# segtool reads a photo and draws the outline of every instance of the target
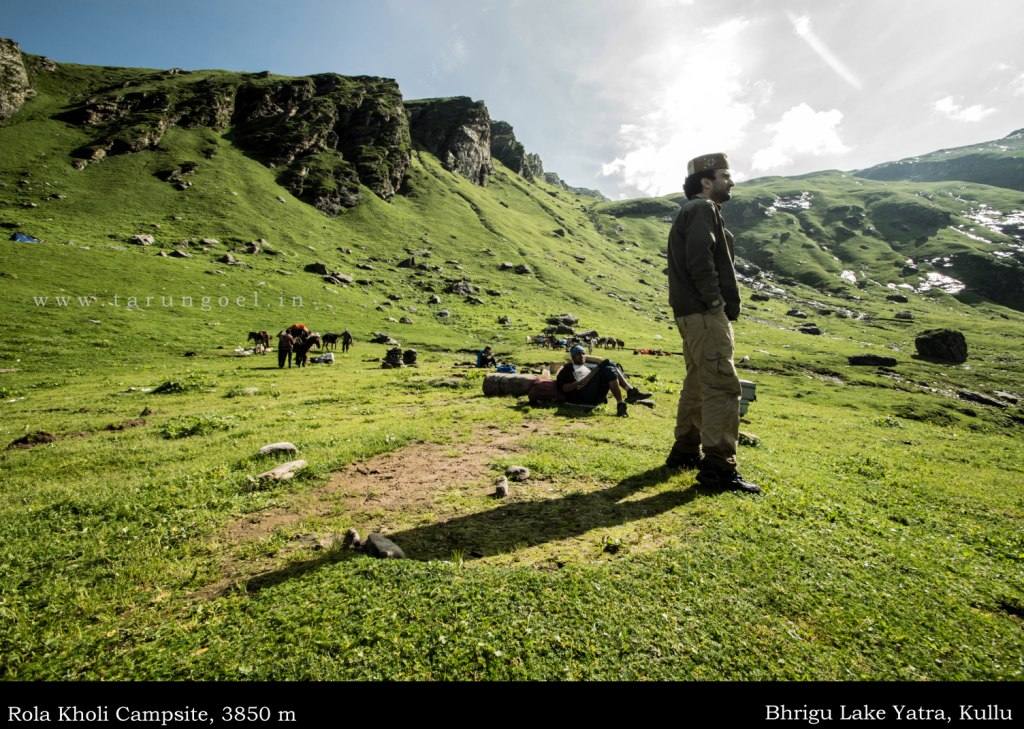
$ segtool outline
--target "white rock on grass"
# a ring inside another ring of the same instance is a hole
[[[297,472],[305,468],[308,463],[304,460],[297,460],[283,464],[263,473],[259,474],[256,478],[261,481],[269,480],[272,481],[279,481],[288,480],[294,477]]]
[[[298,448],[291,442],[277,442],[263,446],[259,450],[259,454],[264,455],[278,453],[296,454],[298,452]]]

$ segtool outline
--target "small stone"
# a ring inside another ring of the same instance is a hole
[[[263,446],[259,450],[259,454],[263,455],[281,453],[294,454],[298,454],[298,448],[290,442],[277,442]]]
[[[401,548],[387,537],[377,533],[371,533],[361,545],[363,552],[373,557],[384,559],[404,559],[406,556]]]
[[[349,528],[344,535],[342,542],[342,546],[346,548],[350,547],[358,549],[362,543],[359,533],[355,528]]]
[[[898,361],[894,358],[876,355],[867,354],[865,355],[856,355],[847,357],[849,364],[859,366],[873,366],[892,367],[896,365]]]
[[[297,460],[288,462],[266,472],[259,474],[256,478],[261,481],[267,480],[278,481],[289,480],[294,477],[297,472],[303,469],[309,464],[304,460]]]
[[[743,432],[738,433],[738,443],[743,446],[750,447],[758,447],[760,444],[760,439],[755,435]]]
[[[524,481],[530,478],[530,472],[528,468],[523,466],[510,466],[505,470],[505,475],[513,481]]]
[[[509,494],[509,483],[507,478],[504,476],[496,482],[494,495],[498,498],[506,498]]]

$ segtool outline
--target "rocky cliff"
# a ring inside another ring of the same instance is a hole
[[[17,112],[31,93],[31,87],[19,44],[11,40],[0,37],[0,121],[6,120]]]
[[[424,99],[404,102],[409,115],[411,136],[416,145],[435,155],[446,169],[460,174],[476,184],[483,186],[493,170],[491,162],[491,121],[485,103],[465,97],[455,97],[443,99]]]
[[[198,74],[174,70],[143,75],[114,88],[101,89],[62,115],[68,123],[95,129],[95,140],[71,153],[80,167],[108,156],[156,148],[169,127],[207,127],[230,134],[231,140],[249,155],[274,168],[282,168],[278,180],[295,195],[331,215],[358,204],[360,183],[387,200],[400,189],[411,158],[408,122],[397,83],[391,79],[324,74],[297,78],[274,78],[267,74]]]
[[[411,144],[409,125],[398,86],[394,80],[374,77],[345,77],[335,74],[321,74],[311,77],[282,80],[253,79],[238,89],[233,119],[236,144],[265,163],[286,167],[279,180],[295,194],[329,214],[335,214],[358,203],[360,182],[385,200],[399,192],[410,162]]]
[[[505,121],[492,121],[491,126],[491,155],[502,162],[507,167],[528,180],[532,180],[543,176],[544,172],[541,158],[535,154],[527,153],[524,147],[515,137],[513,127]]]

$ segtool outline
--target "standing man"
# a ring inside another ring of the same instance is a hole
[[[740,312],[740,298],[734,265],[733,236],[724,226],[720,206],[730,199],[733,184],[726,155],[718,153],[701,156],[689,161],[683,189],[687,199],[677,216],[670,231],[667,250],[670,304],[684,344],[686,376],[678,405],[674,444],[666,462],[668,467],[690,469],[699,468],[697,482],[706,487],[761,493],[761,488],[738,475],[736,461],[741,387],[734,363],[734,338],[731,322],[737,320]]]
[[[353,341],[353,337],[346,328],[341,335],[342,341],[343,353],[348,351]]]

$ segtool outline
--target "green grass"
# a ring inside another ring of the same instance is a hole
[[[912,294],[908,305],[886,301],[906,243],[877,236],[885,203],[926,200],[956,217],[954,191],[1012,209],[1019,193],[953,183],[854,183],[838,173],[741,185],[732,204],[741,246],[760,240],[797,282],[764,303],[746,299],[736,334],[741,376],[758,382],[758,397],[741,428],[761,441],[740,451],[742,472],[765,487],[761,499],[695,488],[693,474],[664,471],[682,373],[682,358],[633,355],[631,347],[681,349],[667,309],[662,253],[671,206],[659,201],[601,204],[542,183],[529,184],[500,166],[486,188],[474,187],[423,152],[413,157],[409,194],[385,203],[364,188],[362,205],[329,219],[285,192],[268,170],[209,129],[170,130],[160,150],[113,157],[76,172],[66,153],[85,141],[80,132],[50,118],[73,95],[103,81],[143,73],[63,67],[0,133],[0,221],[45,239],[39,246],[0,242],[0,314],[8,325],[0,339],[0,447],[40,429],[58,436],[55,443],[0,451],[0,676],[6,679],[802,679],[1021,680],[1024,650],[1024,505],[1020,405],[1002,409],[960,400],[957,390],[1020,393],[1024,315],[990,302]],[[524,345],[550,315],[567,312],[631,348],[611,355],[656,395],[657,407],[617,420],[607,407],[586,415],[481,395],[482,373],[457,366],[485,341],[504,359],[535,368],[562,357]],[[298,319],[323,332],[350,329],[357,344],[333,366],[278,370],[275,355],[238,356],[248,330],[277,331]],[[381,456],[415,453],[437,443],[423,469],[436,482],[417,494],[400,478],[351,495],[337,474]],[[962,330],[971,350],[965,365],[944,366],[913,359],[915,333],[938,326]],[[409,553],[406,561],[378,561],[317,543],[351,528],[385,531]],[[256,455],[261,445],[293,442],[309,466],[290,481],[258,483],[253,477],[286,460]],[[421,355],[418,369],[380,370],[385,347],[366,343],[374,331],[386,331]],[[817,202],[807,212],[745,217],[758,203],[812,188]],[[529,467],[533,475],[505,500],[491,498],[494,479],[512,463]],[[177,192],[153,173],[199,159],[192,189]],[[371,284],[332,286],[302,268],[318,261]],[[832,286],[840,269],[862,265],[882,286]],[[972,240],[943,228],[921,245],[935,255]],[[862,352],[894,356],[893,370],[851,367],[845,358]],[[807,309],[824,333],[819,338],[794,332],[793,305]],[[459,277],[479,286],[480,305],[443,289]],[[241,253],[244,242],[263,238],[278,255]],[[245,526],[282,513],[293,516],[257,534]],[[443,271],[396,268],[410,253]],[[863,320],[812,312],[812,306],[867,314]],[[498,270],[505,261],[531,265],[528,277]],[[187,240],[191,259],[159,257]],[[127,244],[136,232],[155,235],[152,248]],[[479,453],[468,471],[452,466],[467,452]],[[913,323],[892,320],[899,309],[913,312]],[[246,266],[216,263],[228,251]]]

